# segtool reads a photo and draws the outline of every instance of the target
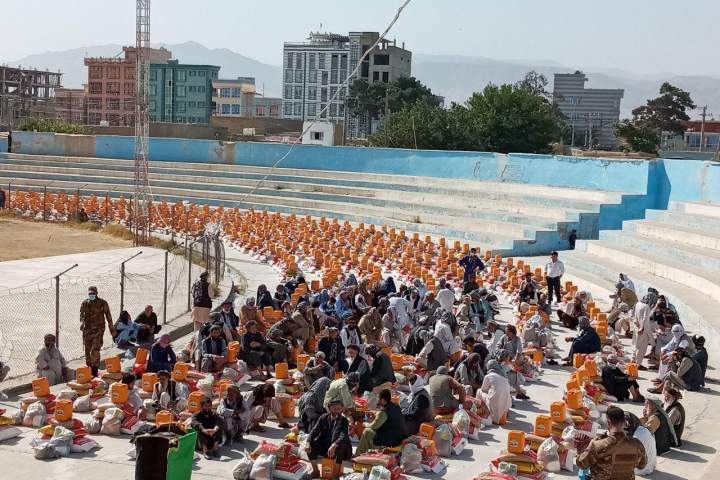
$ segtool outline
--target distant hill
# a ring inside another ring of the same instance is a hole
[[[576,70],[575,66],[565,67],[551,60],[536,61],[528,60],[506,61],[487,58],[444,55],[428,55],[415,53],[413,57],[413,75],[432,88],[434,92],[445,97],[447,106],[452,102],[463,102],[475,91],[480,90],[489,83],[512,83],[520,79],[531,69],[545,74],[552,84],[553,73],[567,73]],[[590,88],[622,88],[626,91],[621,106],[621,114],[629,118],[631,110],[656,95],[662,82],[667,81],[689,91],[698,106],[708,105],[708,111],[720,117],[720,79],[707,76],[681,76],[673,74],[651,77],[615,69],[601,69],[589,67],[584,70],[590,80],[586,86]],[[264,87],[266,96],[280,96],[282,81],[281,67],[263,63],[228,49],[210,49],[196,42],[187,42],[179,45],[157,44],[172,51],[174,57],[185,63],[213,64],[221,66],[221,77],[255,76],[259,91]],[[86,69],[83,63],[84,56],[113,56],[121,54],[122,46],[110,44],[33,55],[8,63],[64,72],[63,84],[69,87],[78,87],[86,81]]]

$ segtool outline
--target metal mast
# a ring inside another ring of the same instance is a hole
[[[144,245],[148,243],[150,226],[149,212],[151,199],[148,176],[149,130],[148,98],[149,92],[149,62],[147,49],[149,48],[150,36],[150,0],[136,0],[136,97],[135,120],[134,193],[133,200],[132,223],[135,245]]]

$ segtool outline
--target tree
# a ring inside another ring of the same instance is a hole
[[[350,87],[346,104],[352,114],[359,116],[366,116],[372,119],[377,119],[384,114],[386,107],[386,99],[389,112],[398,112],[407,106],[411,106],[419,102],[424,102],[430,105],[439,106],[440,98],[434,95],[430,89],[414,77],[401,77],[389,83],[377,82],[370,83],[364,79],[355,80]]]
[[[647,100],[646,105],[638,107],[632,111],[633,117],[633,122],[644,127],[650,127],[679,134],[683,133],[684,129],[684,123],[690,119],[686,112],[687,109],[694,109],[696,106],[689,93],[666,82],[661,85],[659,92],[660,96]]]
[[[380,112],[384,109],[385,93],[385,84],[379,83],[370,84],[366,79],[359,79],[351,83],[346,101],[347,107],[353,115],[360,116],[366,116],[370,118],[378,118]]]
[[[547,78],[542,74],[534,70],[531,70],[525,75],[524,79],[515,83],[514,86],[517,89],[521,89],[527,91],[532,94],[543,98],[550,102],[551,94],[546,89],[548,82]]]
[[[504,85],[500,86],[489,84],[483,91],[474,93],[464,106],[467,112],[458,107],[454,109],[455,115],[463,115],[469,124],[467,141],[473,149],[507,153],[511,152],[544,153],[550,151],[550,144],[559,137],[564,121],[558,110],[544,99],[523,86]]]
[[[616,135],[624,139],[634,151],[657,154],[660,141],[660,135],[658,129],[645,123],[624,120],[616,125]]]
[[[408,106],[414,105],[419,102],[422,102],[432,106],[440,106],[440,98],[433,94],[430,88],[424,85],[414,77],[401,77],[387,85],[388,103],[390,111],[397,112]]]
[[[70,134],[90,134],[91,130],[84,126],[78,124],[68,123],[60,119],[38,118],[29,118],[24,121],[19,128],[23,131],[48,132]]]
[[[418,100],[413,105],[406,105],[398,112],[391,113],[375,134],[369,136],[370,145],[396,148],[447,149],[450,135],[448,117],[448,111],[436,105],[431,104],[422,100]]]

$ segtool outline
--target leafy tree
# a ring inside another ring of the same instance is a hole
[[[514,88],[525,90],[532,94],[543,98],[549,101],[551,97],[551,93],[546,90],[548,83],[546,76],[534,70],[530,70],[525,76],[523,80],[519,81],[514,84]]]
[[[90,134],[91,130],[84,126],[76,124],[68,123],[62,120],[58,119],[28,118],[20,126],[20,131],[50,132],[54,133],[77,134]]]
[[[689,93],[666,82],[661,85],[659,92],[661,95],[653,99],[649,99],[646,104],[637,108],[632,111],[634,123],[642,125],[644,127],[651,127],[661,130],[681,134],[684,130],[683,122],[687,121],[691,118],[687,115],[686,110],[696,108],[695,102],[693,102]]]
[[[387,101],[389,112],[398,112],[407,106],[411,106],[418,102],[424,102],[437,107],[440,103],[440,98],[434,95],[430,89],[414,77],[401,77],[389,83],[377,82],[370,83],[364,79],[359,79],[351,84],[346,102],[347,106],[354,115],[363,116],[374,119],[379,118],[385,111]]]
[[[371,135],[368,139],[371,145],[397,148],[448,149],[448,139],[450,135],[448,118],[449,112],[443,108],[418,99],[414,104],[404,106],[399,112],[391,113],[377,132]]]
[[[419,102],[423,102],[433,106],[440,106],[440,98],[433,94],[430,88],[426,86],[414,77],[401,77],[387,85],[388,101],[390,111],[397,112],[406,106],[413,105]]]
[[[505,153],[512,152],[543,153],[550,151],[550,145],[560,134],[564,121],[558,110],[544,99],[526,88],[520,86],[488,84],[483,91],[474,93],[465,105],[466,114],[459,108],[455,109],[456,115],[466,115],[465,123],[469,121],[469,144],[475,149]]]
[[[358,79],[350,85],[346,104],[351,113],[357,116],[367,116],[371,118],[378,118],[379,114],[384,109],[385,93],[385,84],[379,83],[370,84],[366,79]]]
[[[660,135],[658,129],[642,122],[636,122],[628,120],[624,120],[616,125],[616,135],[624,139],[634,151],[657,154],[660,141]]]

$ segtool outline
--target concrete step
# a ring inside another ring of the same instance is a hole
[[[584,241],[578,241],[577,249],[604,259],[613,261],[626,266],[687,286],[711,298],[716,302],[720,302],[720,279],[714,271],[692,266],[666,257],[660,256],[630,247],[604,240],[594,241]]]
[[[305,177],[358,182],[386,183],[398,187],[420,187],[430,191],[435,190],[439,193],[454,191],[460,193],[497,192],[522,196],[545,196],[555,200],[567,199],[574,200],[581,199],[585,202],[604,203],[621,203],[623,192],[566,188],[540,185],[531,185],[508,182],[496,182],[430,177],[342,172],[327,170],[293,169],[278,167],[274,169],[244,165],[154,161],[149,163],[151,168],[190,169],[200,171],[266,174],[270,171],[275,175],[283,175],[301,178]],[[13,154],[0,154],[0,159],[53,163],[74,163],[128,166],[132,167],[133,162],[129,160],[83,157],[70,157],[43,155]],[[369,188],[378,187],[374,185]]]
[[[578,250],[563,252],[562,257],[568,273],[579,279],[577,284],[583,289],[587,285],[602,283],[605,288],[600,293],[612,292],[619,273],[624,273],[634,282],[638,296],[642,297],[649,287],[657,288],[661,294],[666,295],[669,300],[676,308],[685,328],[691,332],[703,334],[714,349],[720,348],[720,320],[717,315],[720,305],[718,301],[690,287],[667,278],[657,276],[649,273],[643,269],[631,266],[619,259],[612,259],[598,256]]]
[[[700,215],[717,218],[720,218],[720,204],[708,202],[682,202],[672,201],[669,205],[670,210],[696,215]]]
[[[706,232],[713,232],[720,235],[720,218],[709,216],[685,213],[678,211],[646,210],[646,219],[655,222],[668,224],[693,230],[700,230]]]
[[[697,229],[663,222],[659,222],[647,220],[624,221],[624,231],[633,233],[654,239],[658,242],[672,243],[674,247],[680,248],[693,247],[693,252],[701,256],[709,253],[716,252],[720,255],[720,232],[704,231],[699,224]]]

